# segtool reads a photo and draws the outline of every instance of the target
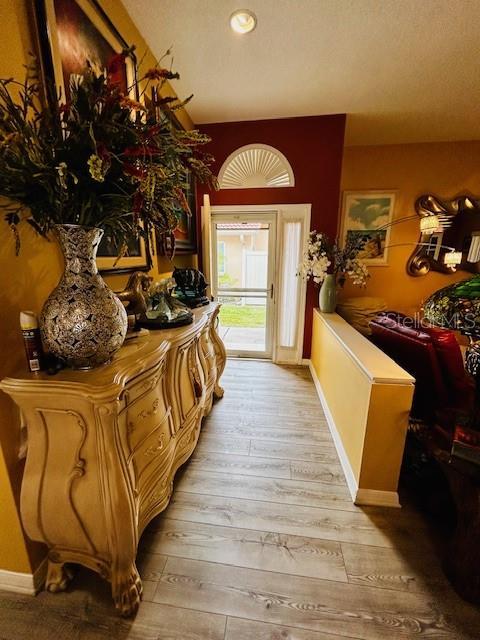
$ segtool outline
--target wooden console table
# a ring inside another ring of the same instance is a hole
[[[113,600],[123,615],[132,615],[137,609],[141,598],[142,586],[135,563],[139,537],[150,520],[166,508],[171,496],[175,472],[191,455],[198,439],[202,418],[210,411],[214,397],[219,398],[224,394],[218,382],[225,365],[225,349],[215,330],[219,306],[213,303],[194,312],[194,324],[177,329],[151,332],[146,336],[129,340],[110,364],[88,371],[65,370],[54,376],[24,373],[2,380],[0,386],[18,405],[28,433],[28,449],[21,494],[21,513],[23,523],[28,536],[49,546],[46,588],[53,592],[65,589],[70,577],[66,563],[78,563],[96,571],[111,583]]]

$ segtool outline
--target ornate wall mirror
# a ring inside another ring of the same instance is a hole
[[[423,195],[416,200],[415,207],[416,212],[422,219],[434,216],[438,221],[438,226],[428,231],[421,231],[417,245],[407,264],[407,272],[413,276],[422,276],[427,274],[431,269],[443,273],[452,273],[455,268],[474,273],[480,273],[480,200],[467,195],[463,195],[451,200],[442,200],[432,195]],[[451,255],[453,250],[458,253],[458,260],[459,264],[451,266],[447,257]]]

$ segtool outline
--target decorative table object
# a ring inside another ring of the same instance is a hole
[[[478,342],[480,338],[480,274],[471,278],[447,286],[433,293],[424,303],[424,317],[434,325],[459,331],[470,338],[470,345],[467,350],[466,357],[467,370],[476,378],[479,371],[479,364],[480,346]]]
[[[40,320],[41,332],[43,345],[49,352],[73,368],[88,369],[107,362],[123,344],[127,328],[127,316],[125,308],[120,300],[109,288],[98,273],[95,257],[97,248],[103,233],[102,229],[71,225],[55,225],[55,231],[63,252],[65,266],[63,275],[58,285],[50,295],[44,305]]]
[[[220,305],[213,303],[194,312],[194,322],[186,327],[159,332],[150,331],[147,336],[127,342],[110,364],[96,370],[79,372],[65,369],[53,377],[43,373],[27,374],[22,370],[0,383],[0,388],[12,397],[20,409],[28,431],[28,447],[21,494],[21,514],[26,533],[31,539],[42,542],[48,546],[48,565],[45,589],[53,592],[65,590],[71,576],[67,563],[81,564],[95,571],[110,582],[115,605],[124,616],[133,615],[138,608],[143,588],[135,563],[138,541],[147,524],[169,504],[175,472],[191,455],[198,439],[203,417],[209,413],[214,397],[221,398],[224,392],[219,383],[225,364],[225,349],[215,329]]]
[[[470,417],[470,424],[476,428],[480,428],[480,283],[480,274],[471,278],[447,286],[433,293],[424,303],[424,315],[427,320],[434,325],[458,331],[469,338],[470,344],[467,349],[465,357],[466,369],[476,381],[476,400],[475,415]]]
[[[186,268],[180,269],[175,267],[172,275],[176,284],[176,294],[179,299],[191,308],[195,308],[201,306],[209,304],[206,292],[208,285],[205,280],[203,273],[196,269],[190,268]]]
[[[347,237],[343,249],[336,240],[332,242],[326,234],[313,231],[310,234],[307,250],[300,266],[300,273],[304,278],[311,279],[316,284],[320,284],[319,301],[319,308],[323,313],[335,313],[338,288],[343,286],[348,276],[354,285],[365,287],[369,274],[365,264],[357,257],[362,245],[362,239]]]
[[[150,246],[153,233],[171,238],[178,223],[178,210],[191,214],[183,190],[187,176],[193,174],[201,181],[214,186],[216,181],[209,168],[211,158],[198,150],[210,139],[196,131],[186,131],[174,126],[173,112],[186,104],[174,98],[161,98],[161,90],[166,80],[178,78],[178,74],[158,66],[147,71],[142,79],[151,90],[151,99],[142,93],[135,100],[120,87],[116,69],[131,51],[126,51],[113,57],[106,71],[98,72],[88,65],[83,74],[71,75],[67,103],[55,98],[42,107],[44,95],[56,96],[56,86],[40,87],[36,68],[29,66],[24,84],[8,78],[0,81],[0,204],[5,211],[5,220],[13,232],[18,253],[20,242],[17,226],[24,221],[45,237],[54,229],[60,240],[65,260],[65,272],[59,284],[45,304],[40,320],[40,327],[45,346],[67,364],[77,367],[91,367],[106,363],[122,344],[127,328],[126,313],[117,297],[110,291],[97,273],[94,257],[103,231],[109,243],[118,253],[119,258],[127,254],[129,246],[143,238],[149,269],[152,265]]]
[[[138,321],[139,326],[149,328],[167,329],[169,328],[187,325],[193,323],[193,314],[187,306],[175,298],[172,294],[175,284],[174,278],[166,278],[154,284],[150,289],[146,298],[146,309],[145,313],[141,315]]]
[[[125,289],[116,294],[123,303],[127,303],[127,308],[126,306],[128,316],[134,316],[136,317],[146,312],[147,308],[145,297],[147,294],[153,280],[153,278],[144,272],[139,271],[132,273],[127,282]]]
[[[335,312],[337,301],[337,296],[335,276],[336,275],[327,273],[321,285],[319,295],[319,307],[322,312],[327,313],[331,313]]]

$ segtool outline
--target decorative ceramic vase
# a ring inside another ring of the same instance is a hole
[[[64,258],[64,272],[60,281],[43,306],[40,321],[41,336],[45,349],[64,361],[69,366],[80,369],[89,369],[107,362],[123,344],[127,329],[127,316],[125,308],[118,298],[108,287],[99,274],[96,263],[96,253],[103,234],[102,229],[73,225],[55,225],[55,232],[60,244]]]
[[[320,311],[324,313],[332,313],[335,311],[337,300],[336,283],[335,274],[327,274],[321,286],[319,294],[319,303]]]

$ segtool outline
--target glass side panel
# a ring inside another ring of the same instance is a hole
[[[279,342],[281,346],[291,348],[295,345],[297,330],[298,308],[298,299],[300,284],[297,274],[301,253],[301,223],[295,221],[291,222],[285,222],[283,232],[283,254],[282,277],[281,276],[282,287],[280,293],[280,321]]]
[[[248,298],[240,296],[218,295],[217,299],[222,305],[219,316],[219,334],[225,344],[227,351],[260,353],[266,351],[266,313],[267,297]]]
[[[245,288],[268,289],[268,249],[269,225],[264,223],[216,223],[217,248],[217,290],[225,289],[236,290]]]

